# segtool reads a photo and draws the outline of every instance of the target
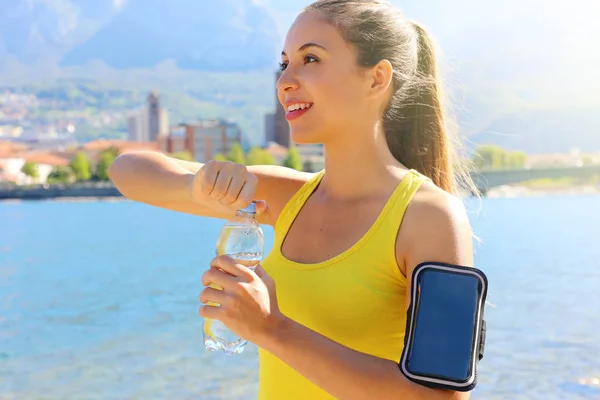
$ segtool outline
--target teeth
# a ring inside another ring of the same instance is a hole
[[[287,111],[289,112],[301,109],[307,109],[311,107],[311,105],[307,103],[299,103],[292,105],[288,106]]]

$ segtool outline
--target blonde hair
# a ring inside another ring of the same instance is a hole
[[[319,0],[305,8],[304,12],[316,12],[339,30],[344,39],[356,48],[358,55],[358,65],[365,67],[372,67],[385,58],[393,65],[393,94],[383,116],[386,139],[390,150],[396,159],[408,168],[414,169],[428,177],[438,186],[449,193],[456,194],[463,188],[476,193],[475,186],[470,178],[464,163],[457,158],[458,141],[456,137],[452,137],[450,128],[451,122],[445,109],[443,87],[438,69],[435,46],[430,36],[422,26],[408,20],[389,2],[382,0]]]

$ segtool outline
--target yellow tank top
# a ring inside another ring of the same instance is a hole
[[[291,319],[333,340],[357,351],[397,362],[401,359],[406,322],[406,302],[405,298],[407,283],[397,264],[395,252],[397,233],[409,202],[426,178],[412,169],[406,174],[390,197],[374,223],[363,237],[350,248],[337,256],[323,262],[312,264],[297,263],[285,258],[281,251],[281,246],[290,227],[303,205],[316,188],[324,175],[325,171],[318,173],[293,196],[283,209],[276,223],[274,245],[271,251],[263,261],[262,266],[275,281],[277,289],[278,303],[282,312]],[[334,398],[267,351],[259,349],[260,370],[259,377],[259,400],[317,400]]]

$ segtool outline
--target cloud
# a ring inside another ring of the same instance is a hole
[[[113,0],[113,6],[117,9],[121,9],[126,4],[127,0]]]

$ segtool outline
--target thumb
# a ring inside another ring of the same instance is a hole
[[[264,200],[256,200],[256,210],[258,215],[263,215],[267,213],[268,213],[269,209],[267,202]]]
[[[259,278],[269,287],[270,287],[274,286],[274,282],[273,280],[262,267],[259,263],[254,270],[254,271]]]
[[[266,271],[262,268],[261,264],[257,264],[254,270],[254,271],[258,277],[262,279],[266,278],[270,278],[269,277]]]

